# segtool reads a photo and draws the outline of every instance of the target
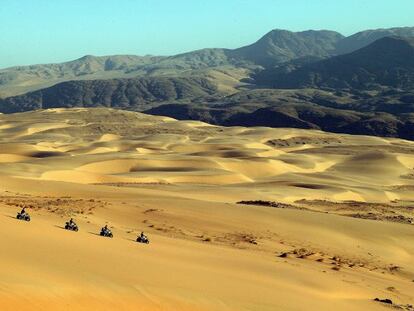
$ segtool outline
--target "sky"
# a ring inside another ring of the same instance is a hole
[[[253,43],[266,33],[275,28],[297,31],[312,29],[326,29],[338,31],[346,36],[362,30],[406,26],[414,26],[414,0],[0,0],[0,68],[21,65],[61,62],[75,59],[85,55],[112,55],[116,54],[153,55],[172,55],[202,48],[212,47],[235,48]]]

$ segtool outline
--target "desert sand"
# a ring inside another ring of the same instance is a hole
[[[391,298],[395,307],[410,311],[414,302],[414,141],[327,133],[314,130],[226,127],[214,126],[196,121],[184,121],[104,108],[79,109],[46,110],[0,116],[0,311],[47,310],[226,310],[385,310],[388,305],[373,300]],[[14,216],[24,205],[32,216],[32,222],[17,221]],[[64,230],[64,222],[74,217],[81,229],[77,233]],[[99,237],[99,230],[106,223],[114,233],[114,239]],[[135,237],[144,230],[152,242],[148,245],[136,243]]]

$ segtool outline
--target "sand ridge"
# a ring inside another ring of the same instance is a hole
[[[278,186],[277,192],[272,192],[268,198],[292,202],[291,198],[312,196],[313,188],[318,188],[317,196],[347,198],[349,193],[355,193],[355,199],[387,201],[390,196],[403,200],[409,199],[405,192],[387,188],[393,185],[412,185],[412,181],[406,178],[414,169],[413,144],[399,140],[373,137],[330,134],[317,131],[308,131],[295,129],[243,128],[239,127],[227,128],[212,126],[196,121],[176,121],[170,118],[146,116],[138,113],[100,109],[91,110],[77,108],[70,110],[58,109],[1,116],[2,127],[0,134],[2,172],[20,172],[17,176],[30,178],[92,183],[124,182],[129,183],[159,182],[164,183],[188,183],[232,186],[255,185],[254,191],[265,193],[269,190],[261,186],[270,183]],[[303,180],[303,186],[289,186],[288,179]],[[10,142],[10,135],[17,132],[26,134],[15,136]],[[289,195],[282,196],[288,189]]]

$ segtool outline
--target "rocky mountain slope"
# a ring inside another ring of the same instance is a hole
[[[276,69],[271,69],[265,70],[257,75],[257,81],[271,86],[275,88],[319,88],[326,87],[336,89],[350,88],[353,89],[367,89],[380,87],[382,86],[405,89],[411,89],[414,85],[414,38],[390,37],[386,37],[378,40],[366,47],[351,53],[307,64],[297,69],[287,73],[281,73]]]
[[[153,102],[162,102],[172,100],[181,100],[185,99],[189,100],[195,98],[208,96],[217,93],[217,89],[215,85],[203,78],[178,78],[149,77],[145,78],[117,79],[106,80],[76,81],[64,82],[48,88],[29,93],[19,96],[6,98],[0,101],[0,111],[6,113],[31,110],[43,108],[70,107],[114,107],[134,110]]]
[[[350,93],[342,92],[334,93],[325,91],[305,89],[301,90],[277,90],[263,89],[237,93],[215,102],[204,103],[166,104],[144,111],[150,114],[168,116],[183,120],[201,120],[210,123],[231,126],[256,126],[279,127],[290,127],[310,129],[320,129],[331,132],[392,137],[399,137],[414,140],[414,92],[385,92],[374,95],[367,93]]]
[[[341,34],[331,31],[314,31],[292,32],[284,30],[273,30],[251,45],[233,51],[238,55],[255,63],[266,67],[281,63],[295,59],[312,56],[315,57],[327,57],[331,55],[339,41],[344,38]]]
[[[347,54],[362,48],[382,38],[387,37],[397,36],[402,37],[414,37],[414,27],[398,27],[396,28],[382,29],[368,30],[362,31],[352,35],[344,38],[337,43],[335,53],[338,54]]]

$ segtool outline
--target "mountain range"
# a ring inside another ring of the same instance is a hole
[[[73,61],[57,64],[48,64],[12,67],[0,70],[0,97],[7,97],[50,86],[60,82],[72,80],[84,80],[122,78],[131,78],[139,76],[179,75],[189,71],[214,68],[226,66],[246,68],[252,70],[262,66],[267,68],[300,59],[309,59],[314,60],[351,52],[368,45],[377,39],[389,36],[399,35],[403,37],[414,36],[414,27],[401,28],[370,30],[347,37],[333,31],[313,31],[294,32],[277,29],[269,32],[253,44],[236,49],[229,49],[209,48],[171,56],[137,56],[131,55],[95,56],[88,55]]]
[[[87,56],[65,63],[13,67],[0,70],[0,112],[7,113],[57,107],[112,107],[170,116],[180,119],[197,119],[215,124],[232,125],[313,128],[336,132],[398,137],[413,139],[414,95],[414,27],[368,30],[346,37],[336,32],[327,30],[294,32],[283,30],[272,30],[253,44],[235,49],[222,49],[210,48],[172,56],[142,56],[126,55],[104,56]]]

